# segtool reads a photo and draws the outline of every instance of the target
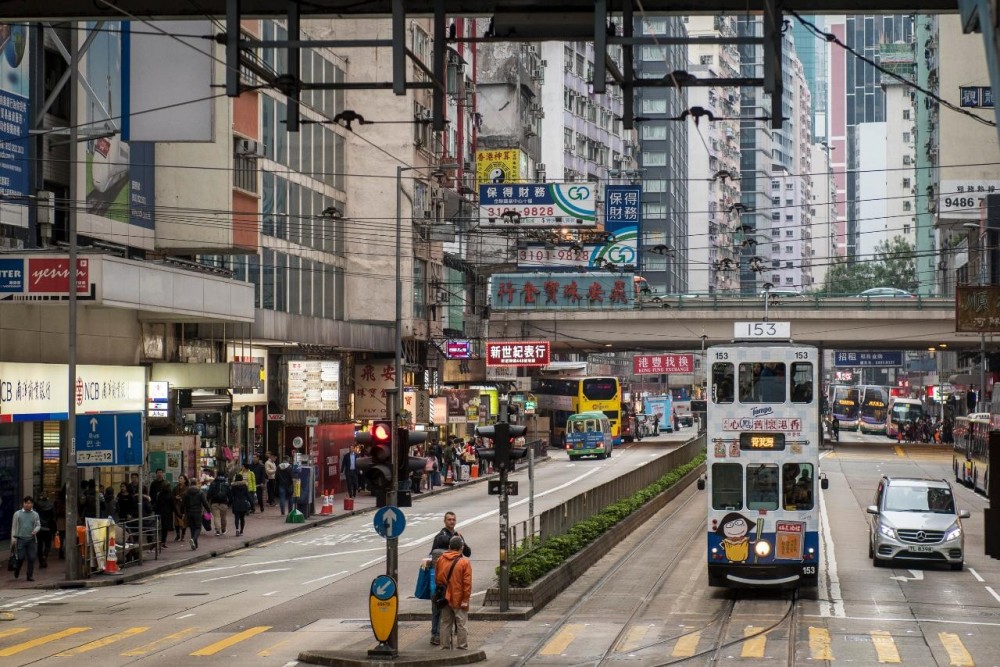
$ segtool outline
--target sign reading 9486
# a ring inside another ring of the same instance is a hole
[[[556,226],[593,227],[596,223],[596,188],[590,183],[535,183],[531,184],[485,184],[480,186],[480,224],[484,227],[552,227]]]

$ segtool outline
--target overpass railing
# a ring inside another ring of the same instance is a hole
[[[900,310],[944,310],[953,311],[955,307],[955,298],[943,297],[879,298],[848,296],[823,296],[804,295],[800,296],[772,296],[768,302],[768,307],[783,310],[791,309],[800,310],[865,310],[879,311]],[[755,306],[762,307],[764,296],[738,296],[710,294],[700,295],[653,295],[639,296],[634,303],[637,309],[653,309],[662,308],[696,310],[711,310],[744,309]]]

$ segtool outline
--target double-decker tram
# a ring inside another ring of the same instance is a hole
[[[822,440],[817,389],[820,355],[816,347],[792,343],[789,322],[738,322],[733,343],[713,346],[706,351],[711,374],[707,407],[707,474],[704,486],[707,490],[707,559],[710,586],[799,588],[816,586],[821,562],[818,488],[827,488],[827,480],[819,475],[819,448]]]
[[[953,433],[953,470],[957,481],[984,494],[988,493],[989,474],[988,447],[990,430],[1000,427],[998,416],[987,412],[974,413],[956,418]]]

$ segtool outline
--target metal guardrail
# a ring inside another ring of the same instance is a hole
[[[593,516],[608,506],[623,499],[648,486],[669,472],[691,461],[700,453],[706,450],[706,436],[701,434],[681,447],[622,476],[586,491],[537,516],[538,528],[524,524],[521,528],[521,538],[537,535],[540,543],[557,536],[565,534],[577,523]],[[509,544],[520,544],[515,540],[511,540]]]

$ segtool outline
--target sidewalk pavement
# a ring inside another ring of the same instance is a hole
[[[27,563],[22,565],[20,578],[15,579],[12,572],[6,572],[0,579],[0,589],[15,590],[100,587],[133,582],[155,574],[179,568],[256,544],[342,519],[357,514],[375,510],[376,498],[363,491],[356,496],[353,511],[344,511],[346,492],[334,495],[333,515],[321,515],[322,497],[316,499],[316,512],[300,524],[286,524],[277,504],[271,507],[265,503],[265,511],[247,515],[245,529],[242,535],[236,536],[232,511],[228,515],[226,535],[215,536],[213,531],[202,531],[197,552],[190,549],[188,532],[182,541],[174,541],[175,534],[172,530],[167,537],[167,549],[161,549],[158,558],[149,550],[145,551],[143,564],[132,562],[118,565],[121,573],[114,575],[98,573],[81,580],[66,580],[66,560],[59,560],[56,549],[50,555],[47,568],[42,569],[36,560],[33,582],[27,582]],[[415,500],[425,496],[440,493],[496,476],[494,473],[413,495]],[[3,541],[0,545],[0,553],[9,554],[10,543]]]

